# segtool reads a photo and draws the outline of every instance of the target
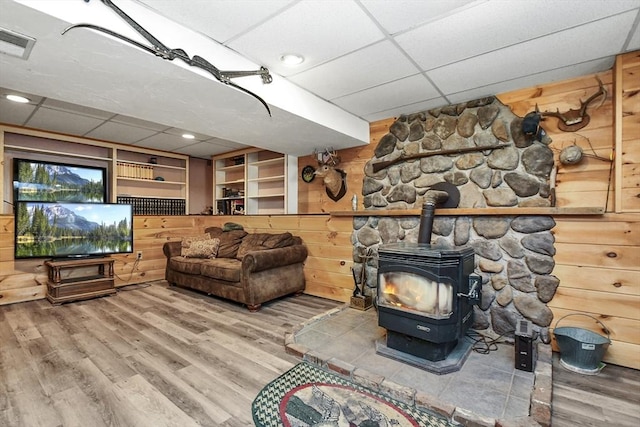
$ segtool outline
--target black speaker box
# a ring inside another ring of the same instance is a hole
[[[516,326],[515,339],[515,368],[521,370],[529,372],[533,372],[536,358],[535,355],[535,351],[531,321],[519,320]]]

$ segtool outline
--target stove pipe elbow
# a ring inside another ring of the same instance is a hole
[[[446,202],[450,196],[446,191],[434,190],[428,190],[425,195],[425,202],[422,208],[418,239],[418,243],[424,243],[429,244],[431,240],[435,209],[436,205]]]

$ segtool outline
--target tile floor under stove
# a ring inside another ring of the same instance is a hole
[[[436,397],[442,401],[470,411],[480,416],[502,419],[507,419],[527,416],[529,412],[530,398],[534,384],[534,373],[515,369],[515,361],[514,346],[510,344],[498,344],[496,349],[485,354],[473,350],[460,370],[449,374],[438,375],[393,359],[376,354],[375,342],[386,335],[386,330],[377,325],[377,311],[373,308],[363,311],[346,306],[338,312],[328,315],[306,325],[295,334],[295,342],[320,353],[380,375],[397,384],[409,387]]]

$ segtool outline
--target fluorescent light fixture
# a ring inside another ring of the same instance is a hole
[[[300,64],[304,62],[304,57],[301,55],[292,53],[288,53],[280,56],[280,61],[284,64],[288,66],[295,66]]]
[[[193,134],[185,133],[183,135],[182,133],[182,137],[185,139],[187,139],[191,140],[195,139],[195,136]]]
[[[9,94],[10,95],[6,95],[5,98],[11,101],[19,103],[29,103],[30,101],[31,100],[27,98],[19,95]]]

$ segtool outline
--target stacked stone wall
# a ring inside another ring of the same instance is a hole
[[[553,153],[547,145],[552,141],[543,133],[527,136],[522,132],[523,120],[493,97],[478,100],[399,117],[375,149],[375,157],[366,164],[363,185],[364,206],[366,210],[422,208],[427,191],[435,184],[445,182],[455,185],[460,193],[459,208],[510,207],[547,207],[552,205],[553,196],[551,175],[554,168]],[[546,216],[436,216],[431,243],[447,248],[470,245],[475,251],[475,272],[483,278],[483,298],[475,312],[475,328],[492,331],[495,335],[512,334],[518,319],[532,320],[541,337],[546,340],[553,315],[546,304],[552,298],[560,281],[551,274],[554,266],[553,218]],[[360,216],[354,218],[353,246],[356,277],[366,277],[365,292],[375,296],[377,283],[377,251],[380,245],[401,241],[417,242],[420,217]],[[373,163],[417,155],[429,152],[427,157],[401,162],[373,173]],[[448,155],[437,155],[438,151],[497,145],[509,145],[505,148]]]

